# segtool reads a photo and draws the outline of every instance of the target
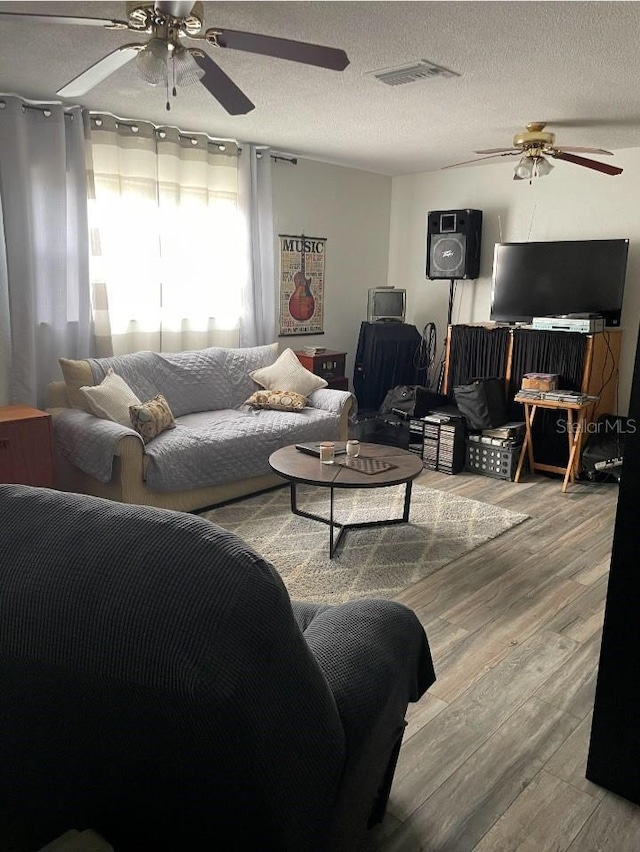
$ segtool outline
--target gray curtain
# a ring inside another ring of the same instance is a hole
[[[8,359],[4,371],[9,401],[44,407],[46,384],[60,378],[58,357],[80,358],[90,356],[91,318],[85,158],[83,119],[79,108],[65,109],[59,104],[29,104],[19,97],[0,95],[0,197],[2,229],[0,233],[0,310],[10,310],[0,324],[3,354]]]
[[[252,346],[269,344],[277,341],[275,275],[274,264],[274,236],[270,148],[250,144],[243,144],[239,161],[239,205],[246,221],[248,250],[247,275],[242,299],[243,311],[240,327],[240,346]]]

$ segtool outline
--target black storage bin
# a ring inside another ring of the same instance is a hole
[[[365,442],[397,447],[408,450],[410,445],[410,439],[409,420],[393,414],[385,414],[359,421],[355,435],[361,442]]]
[[[500,479],[513,481],[514,479],[522,448],[522,443],[509,446],[500,446],[490,445],[472,440],[468,440],[467,444],[466,463],[465,467],[468,471]]]

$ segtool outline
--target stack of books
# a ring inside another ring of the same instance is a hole
[[[476,435],[470,435],[469,439],[477,442],[494,446],[511,447],[520,444],[524,438],[526,426],[524,421],[519,421],[505,423],[500,427],[482,430],[482,432]]]
[[[539,400],[544,400],[565,403],[581,404],[591,401],[596,401],[599,397],[590,395],[578,391],[566,390],[543,391],[520,389],[515,397],[515,401],[522,402],[527,402]]]
[[[532,401],[539,400],[543,398],[543,392],[538,390],[528,389],[520,389],[517,393],[515,399],[517,401]]]

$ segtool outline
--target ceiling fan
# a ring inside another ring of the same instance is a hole
[[[265,35],[213,27],[201,32],[203,24],[203,3],[190,0],[157,0],[148,3],[128,2],[126,20],[7,12],[0,12],[0,18],[25,19],[35,23],[100,27],[116,31],[128,30],[152,36],[144,42],[122,45],[99,60],[57,91],[57,95],[68,98],[80,97],[135,58],[138,71],[144,80],[153,85],[165,84],[167,91],[167,109],[170,109],[169,90],[176,96],[177,87],[200,82],[230,115],[237,115],[249,113],[256,107],[202,47],[206,46],[244,51],[340,71],[350,63],[344,50]],[[182,43],[186,40],[197,42],[195,47],[187,47]]]
[[[450,168],[503,156],[519,156],[520,159],[514,170],[514,180],[531,180],[535,177],[541,177],[549,174],[553,168],[547,157],[562,160],[613,176],[622,173],[623,169],[612,165],[576,155],[576,153],[588,153],[600,155],[612,155],[612,152],[600,148],[556,146],[554,133],[545,132],[546,122],[532,122],[526,125],[526,131],[516,133],[513,139],[513,145],[509,148],[497,148],[474,151],[474,153],[488,155],[475,160],[471,160],[443,167]]]

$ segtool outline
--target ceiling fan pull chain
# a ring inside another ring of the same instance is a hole
[[[173,87],[172,91],[173,97],[177,96],[176,78],[175,63],[175,50],[171,52],[171,63],[172,73]]]

